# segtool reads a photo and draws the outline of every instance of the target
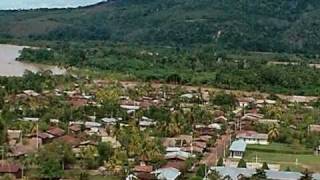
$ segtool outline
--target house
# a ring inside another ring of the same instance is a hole
[[[246,113],[242,118],[241,116],[241,120],[254,121],[258,121],[258,120],[263,118],[265,116],[263,114],[253,113]]]
[[[283,98],[285,99],[283,100],[286,100],[291,103],[308,103],[312,101],[317,99],[316,97],[300,96],[288,96]]]
[[[180,135],[176,137],[175,136],[176,142],[176,143],[181,145],[182,146],[189,146],[193,140],[193,139],[192,135]]]
[[[212,129],[221,130],[222,128],[220,124],[216,123],[211,123],[213,124],[210,124],[209,123],[208,128]]]
[[[81,141],[81,140],[75,137],[68,135],[64,135],[66,136],[59,137],[58,140],[59,141],[63,142],[71,146],[71,147],[75,147],[79,145]]]
[[[194,141],[193,143],[192,141],[192,146],[198,147],[204,149],[207,147],[207,143],[205,142],[198,141]]]
[[[231,178],[229,179],[236,180],[237,180],[241,178],[242,177],[250,177],[254,174],[256,173],[256,169],[246,168],[226,167],[220,166],[222,167],[211,167],[211,170],[214,170],[218,172],[221,176],[225,177],[227,176]],[[274,180],[297,180],[301,178],[302,174],[299,172],[278,171],[270,170],[265,170],[267,178],[267,179]],[[319,179],[319,174],[313,174],[313,178],[315,179]]]
[[[238,102],[240,107],[246,107],[250,105],[248,104],[255,102],[255,99],[250,97],[246,98],[248,97],[244,97],[242,98],[238,98]]]
[[[12,139],[19,140],[21,138],[22,132],[21,130],[9,130],[11,129],[7,130],[7,137],[10,141]]]
[[[94,115],[92,116],[87,116],[89,120],[95,122],[96,120],[96,116]]]
[[[150,165],[146,165],[146,163],[144,162],[140,162],[140,165],[135,166],[133,171],[136,172],[151,173],[153,171],[153,167]]]
[[[21,119],[21,121],[28,122],[38,122],[39,120],[39,118],[27,117],[25,117]]]
[[[228,119],[224,116],[221,116],[217,117],[213,120],[216,122],[223,123],[227,121]]]
[[[21,178],[22,176],[22,167],[18,164],[10,162],[4,161],[0,161],[0,176],[2,176],[6,174],[8,174],[12,175],[17,178]]]
[[[170,152],[166,153],[165,158],[165,159],[170,160],[170,159],[179,160],[185,161],[186,160],[190,157],[192,157],[192,154],[187,152],[181,151],[176,151],[174,152]]]
[[[110,143],[113,148],[120,148],[121,146],[120,142],[115,139],[117,138],[113,137],[107,136],[102,136],[101,138],[101,142],[105,142]]]
[[[320,125],[317,124],[313,124],[309,126],[309,131],[311,132],[320,133]]]
[[[89,129],[92,128],[98,128],[102,126],[102,124],[97,122],[85,122],[85,127]]]
[[[182,146],[181,151],[189,152],[190,153],[195,153],[193,152],[198,153],[203,153],[204,152],[204,148],[203,148],[196,146],[192,145],[194,146],[183,147]]]
[[[175,147],[177,145],[176,140],[175,138],[164,138],[162,142],[162,145],[165,147]]]
[[[144,179],[154,179],[154,176],[150,173],[153,171],[153,167],[150,165],[148,165],[144,162],[140,162],[140,165],[135,166],[133,170],[134,173],[137,178],[138,176],[138,178],[143,180]]]
[[[64,135],[65,133],[66,132],[62,129],[57,127],[51,127],[51,129],[50,127],[48,131],[47,129],[47,133],[50,134],[55,137],[60,137]]]
[[[198,141],[202,142],[209,143],[212,138],[212,136],[208,135],[203,135],[199,136],[199,137],[194,139],[194,141]]]
[[[166,152],[176,152],[181,151],[182,148],[178,147],[167,147],[166,150]]]
[[[243,156],[245,152],[246,148],[246,144],[244,140],[240,139],[240,140],[233,141],[229,149],[230,153],[230,157],[232,158],[236,158],[241,159]]]
[[[156,122],[152,119],[148,118],[144,116],[143,116],[141,120],[139,121],[139,125],[141,130],[145,130],[148,126],[149,127],[156,125]]]
[[[160,168],[174,168],[180,171],[180,172],[184,172],[189,169],[186,168],[188,168],[187,163],[186,161],[172,160],[170,160],[166,162],[167,163]]]
[[[320,144],[319,146],[315,148],[315,155],[319,156],[320,154]]]
[[[269,144],[268,139],[268,134],[258,133],[254,131],[242,131],[237,134],[236,139],[241,140],[245,140],[243,141],[247,144],[256,144],[265,145]]]
[[[281,120],[275,119],[260,119],[259,118],[258,123],[263,124],[277,124],[278,125],[280,121]]]
[[[140,109],[140,106],[130,105],[126,105],[122,104],[124,105],[120,105],[120,107],[126,110],[131,111],[135,111]]]
[[[109,118],[105,117],[107,118],[102,118],[101,120],[104,124],[109,125],[115,125],[117,122],[122,120],[122,118]]]
[[[56,119],[50,119],[49,122],[53,124],[59,124],[60,122],[60,120]]]
[[[213,113],[214,117],[224,116],[225,115],[224,111],[220,110],[214,110]]]
[[[15,144],[21,140],[22,136],[22,131],[20,130],[7,130],[7,138],[9,142],[10,146],[11,145]]]
[[[41,139],[43,143],[47,143],[50,142],[54,137],[55,139],[55,136],[51,134],[44,132],[40,133],[39,133],[35,136]]]
[[[264,99],[258,99],[260,100],[256,100],[256,104],[261,105],[269,104],[270,105],[276,104],[276,100]]]
[[[42,140],[40,138],[34,137],[32,138],[24,139],[24,143],[20,143],[13,146],[10,146],[10,151],[9,156],[16,157],[25,156],[23,155],[34,153],[38,151],[38,146],[39,148],[42,144]]]
[[[77,124],[75,125],[83,125],[86,123],[82,121],[70,121],[69,124],[69,126]]]
[[[22,92],[28,96],[36,97],[40,96],[40,94],[32,90],[25,90]]]
[[[154,174],[155,174],[158,180],[176,180],[181,174],[181,173],[178,169],[174,168],[162,168],[152,172]]]
[[[71,99],[70,97],[69,103],[70,105],[77,108],[79,107],[86,106],[89,102],[89,100],[85,98],[81,97],[72,97]]]
[[[71,132],[75,134],[79,134],[77,133],[81,132],[81,125],[75,124],[72,125],[68,127]]]
[[[165,159],[167,160],[166,164],[163,166],[161,167],[166,168],[174,168],[179,170],[182,171],[186,170],[187,167],[186,160],[189,158],[194,156],[191,153],[182,151],[177,149],[178,151],[167,152],[165,155]],[[172,150],[174,150],[173,147]]]
[[[79,145],[74,145],[72,149],[72,150],[76,157],[80,157],[80,154],[82,149],[86,149],[93,146],[97,146],[97,143],[93,141],[87,140],[88,141],[83,141],[78,144]]]
[[[89,129],[85,131],[85,133],[91,136],[92,135],[99,135],[100,133],[100,129],[95,127],[91,127],[93,128],[89,128]]]

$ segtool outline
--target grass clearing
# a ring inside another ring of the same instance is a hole
[[[311,170],[311,171],[315,171],[320,172],[320,156],[316,156],[313,154],[311,149],[308,149],[302,146],[294,145],[281,144],[277,143],[273,143],[269,145],[248,145],[247,150],[244,157],[247,162],[255,162],[257,156],[259,162],[265,162],[269,163],[280,164],[281,170],[285,170],[288,166],[292,170],[301,171],[307,168]]]
[[[268,145],[249,145],[247,146],[247,150],[258,151],[274,153],[280,153],[287,154],[285,153],[296,154],[313,154],[313,150],[311,149],[309,149],[300,144],[296,144],[290,145],[292,144],[274,143],[272,143]]]

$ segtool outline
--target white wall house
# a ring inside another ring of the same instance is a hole
[[[245,140],[243,141],[247,144],[256,144],[265,145],[269,144],[268,139],[268,134],[258,133],[254,131],[243,131],[239,133],[238,133],[236,137],[236,139],[241,140]]]

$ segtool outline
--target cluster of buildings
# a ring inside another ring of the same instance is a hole
[[[243,158],[246,151],[247,145],[253,144],[262,145],[269,145],[268,134],[254,131],[252,127],[255,123],[268,124],[278,124],[280,120],[264,118],[264,114],[259,114],[259,109],[267,105],[273,105],[277,103],[275,100],[265,99],[257,99],[251,98],[237,98],[238,104],[236,110],[233,111],[236,117],[229,122],[226,114],[220,110],[215,110],[211,122],[206,124],[195,124],[190,134],[181,134],[174,137],[167,137],[162,139],[162,144],[165,149],[165,163],[159,167],[156,168],[143,160],[132,169],[134,177],[141,179],[157,179],[174,180],[186,172],[194,172],[197,164],[192,164],[190,168],[188,160],[201,157],[198,164],[203,164],[218,172],[221,176],[228,176],[232,179],[239,179],[242,177],[248,177],[255,173],[255,169],[228,167],[215,167],[219,158],[224,158],[239,159]],[[122,146],[117,140],[113,133],[108,131],[109,127],[115,126],[117,123],[121,126],[129,126],[121,117],[107,117],[97,120],[95,116],[91,116],[85,121],[77,121],[69,122],[66,129],[61,128],[59,120],[54,119],[50,120],[50,127],[44,131],[40,131],[37,126],[39,118],[31,118],[25,117],[20,120],[36,124],[31,133],[24,135],[22,130],[10,129],[7,132],[9,147],[8,157],[16,158],[37,152],[42,145],[56,141],[62,141],[68,144],[72,147],[75,154],[79,153],[81,148],[88,146],[96,146],[97,142],[90,140],[87,136],[96,135],[100,138],[102,142],[109,142],[113,148],[118,148]],[[161,97],[154,92],[150,92],[153,95],[140,97],[133,100],[127,96],[120,96],[120,108],[125,111],[128,115],[133,115],[138,111],[142,109],[147,109],[151,106],[162,106],[172,94],[165,94]],[[91,106],[99,106],[99,102],[94,101],[94,93],[88,95],[83,93],[78,89],[71,91],[64,91],[57,89],[54,92],[56,96],[66,96],[67,101],[74,107]],[[7,173],[12,174],[19,178],[23,172],[23,167],[16,163],[0,162],[0,175]],[[299,179],[302,173],[292,172],[286,172],[270,170],[266,172],[268,179]],[[141,131],[145,131],[149,128],[157,126],[157,120],[143,116],[137,121]],[[27,90],[17,96],[18,98],[39,97],[42,95],[31,90]],[[192,92],[192,93],[181,94],[180,98],[187,100],[196,99],[201,95]],[[310,131],[320,131],[320,125],[310,125]],[[292,99],[288,99],[289,102],[304,102],[302,98],[296,97]],[[189,103],[180,103],[184,110],[189,108]],[[320,154],[320,146],[314,153]],[[103,82],[97,82],[98,86],[103,86]],[[314,174],[315,179],[320,178],[320,175]],[[230,157],[226,157],[228,153]]]

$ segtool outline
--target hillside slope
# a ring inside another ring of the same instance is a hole
[[[320,50],[320,2],[315,0],[202,0],[118,0],[85,8],[76,9],[54,10],[8,11],[0,11],[0,38],[26,38],[52,40],[106,40],[157,45],[186,46],[204,44],[214,44],[227,49],[240,49],[254,51],[303,52],[316,53]]]

